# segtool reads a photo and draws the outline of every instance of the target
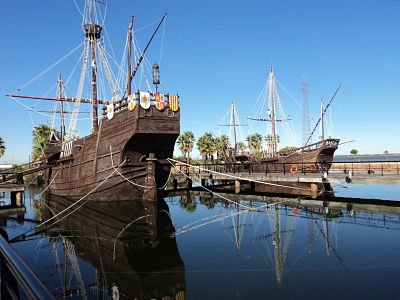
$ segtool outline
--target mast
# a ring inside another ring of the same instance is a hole
[[[233,121],[234,140],[234,148],[235,154],[237,151],[237,142],[236,125],[236,119],[235,115],[236,117],[235,106],[234,101],[232,101],[232,105],[231,118]]]
[[[236,108],[235,101],[233,100],[231,104],[230,109],[226,114],[226,116],[230,116],[228,124],[220,124],[217,126],[226,126],[230,127],[229,130],[229,138],[231,138],[232,130],[231,132],[231,127],[233,127],[233,133],[234,145],[233,149],[235,154],[237,153],[238,135],[237,137],[238,132],[236,127],[243,126],[248,126],[246,125],[242,125],[239,120]]]
[[[324,103],[322,98],[321,100],[321,110],[320,114],[321,124],[320,131],[321,129],[320,141],[324,141]]]
[[[89,22],[83,25],[83,31],[85,36],[89,41],[90,46],[91,50],[91,68],[92,70],[91,75],[92,83],[91,81],[92,87],[92,112],[93,114],[92,118],[92,122],[93,132],[96,132],[98,129],[98,116],[97,93],[97,77],[96,54],[96,48],[97,42],[101,37],[102,26],[93,23],[93,11],[94,7],[93,0],[88,0],[88,12]]]
[[[141,63],[144,58],[146,52],[154,37],[159,29],[165,18],[167,14],[168,13],[165,13],[162,18],[160,22],[152,35],[146,46],[142,52],[140,57],[136,64],[136,65],[134,69],[131,74],[131,78],[129,79],[132,79],[135,75]]]
[[[269,93],[268,95],[269,99],[270,109],[268,112],[269,116],[269,119],[271,123],[271,134],[272,138],[271,149],[271,156],[274,157],[277,155],[277,141],[276,124],[275,103],[275,85],[274,81],[273,68],[271,64],[270,68],[270,72],[268,81],[268,89]]]
[[[60,109],[61,127],[61,141],[64,141],[65,132],[64,113],[64,108],[63,101],[60,101]],[[60,99],[63,97],[64,97],[64,91],[61,71],[58,76],[57,87],[57,98]]]
[[[342,85],[339,85],[332,97],[328,103],[323,110],[321,115],[323,116],[326,112],[331,103],[335,97],[341,86]],[[321,117],[320,117],[311,133],[310,134],[307,141],[305,145],[307,145],[315,131],[318,127],[318,126],[321,121]]]
[[[128,45],[127,72],[127,95],[129,96],[131,93],[131,85],[132,81],[131,70],[132,50],[132,43],[133,25],[133,21],[134,17],[132,15],[128,28]]]

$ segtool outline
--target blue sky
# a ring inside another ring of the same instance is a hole
[[[337,153],[346,155],[353,147],[363,153],[400,152],[400,139],[396,138],[399,129],[400,91],[400,0],[320,1],[316,0],[290,1],[187,0],[183,1],[151,0],[141,1],[115,0],[109,2],[105,24],[116,58],[121,59],[128,21],[131,15],[135,15],[135,29],[141,29],[157,20],[166,10],[168,14],[166,25],[150,48],[149,62],[160,61],[162,90],[180,94],[181,106],[181,131],[192,130],[197,138],[207,131],[220,132],[218,128],[232,101],[236,101],[239,113],[243,121],[254,111],[254,105],[267,79],[269,65],[274,64],[275,75],[280,84],[280,94],[286,113],[291,117],[299,142],[302,134],[301,87],[302,76],[306,76],[310,91],[309,96],[310,115],[316,122],[321,97],[328,100],[340,83],[342,86],[331,107],[331,134],[343,141],[356,141],[341,146]],[[33,113],[3,95],[16,90],[82,42],[81,17],[73,1],[0,0],[0,92],[1,104],[0,135],[6,142],[6,154],[0,162],[26,162],[31,149],[32,126],[46,122],[48,118]],[[43,96],[54,84],[59,70],[66,76],[77,60],[71,56],[72,62],[65,61],[38,80],[23,89],[21,93]],[[143,48],[155,25],[136,32],[139,43]],[[23,101],[29,106],[40,107],[35,101]],[[251,130],[263,132],[255,126]],[[82,0],[75,0],[79,6]]]

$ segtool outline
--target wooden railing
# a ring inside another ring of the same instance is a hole
[[[215,172],[237,174],[237,173],[260,174],[269,174],[273,173],[286,174],[296,174],[300,173],[304,174],[319,173],[327,172],[327,174],[332,173],[346,173],[350,172],[354,175],[361,174],[368,175],[400,175],[400,161],[387,161],[383,162],[379,161],[373,161],[369,162],[331,162],[328,172],[326,166],[320,164],[299,162],[300,163],[217,163],[200,163],[191,164],[189,168],[186,164],[178,164],[177,166],[180,170],[189,174],[203,173],[207,170]]]

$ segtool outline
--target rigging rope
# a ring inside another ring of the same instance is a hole
[[[23,85],[18,88],[17,91],[19,91],[23,89],[31,84],[41,77],[57,65],[71,55],[84,44],[83,43],[82,41],[78,46],[73,49],[50,66],[41,72],[29,81]]]
[[[36,228],[40,227],[46,224],[50,221],[54,219],[69,209],[76,205],[96,190],[102,185],[112,176],[116,173],[118,169],[114,167],[114,171],[107,176],[106,178],[90,191],[88,193],[72,204],[52,217],[34,227]],[[90,200],[86,200],[83,204],[79,206],[79,207],[68,214],[57,220],[48,226],[48,227],[52,226],[70,215],[75,212],[81,207],[89,201]],[[119,168],[123,166],[126,162],[126,160],[125,160],[117,167]]]
[[[52,115],[41,112],[34,109],[33,108],[26,105],[20,101],[13,97],[9,95],[9,99],[10,98],[18,104],[26,108],[29,112],[33,112],[37,114],[45,116],[49,118],[52,118]],[[80,118],[76,120],[91,120],[91,118]],[[55,117],[55,119],[60,119],[61,121],[61,117]]]
[[[163,29],[161,41],[161,45],[160,54],[159,63],[161,64],[163,52],[164,44],[165,31],[166,25],[166,23],[167,15],[164,20]]]
[[[249,210],[253,210],[253,208],[249,206],[244,205],[240,203],[238,203],[227,198],[207,188],[200,183],[196,181],[195,182],[199,184],[202,188],[226,201],[237,204],[237,205],[242,206]],[[187,178],[192,181],[194,181],[193,178],[190,177],[174,165],[170,162],[173,167],[181,173]],[[168,161],[171,159],[167,159]]]
[[[251,182],[259,183],[261,184],[275,186],[289,188],[289,189],[304,190],[308,191],[308,189],[301,188],[299,187],[295,187],[278,184],[276,184],[268,182],[260,181],[248,178],[245,178],[228,174],[210,170],[203,168],[199,166],[196,166],[181,162],[174,159],[169,158],[166,160],[171,161],[190,167],[206,172],[211,173],[236,179]]]

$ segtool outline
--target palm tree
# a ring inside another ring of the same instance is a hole
[[[34,160],[38,160],[43,158],[44,156],[44,151],[48,144],[49,139],[51,134],[51,129],[48,125],[44,124],[40,124],[40,125],[34,127],[33,134],[33,140],[32,159]]]
[[[230,141],[228,136],[226,135],[222,135],[219,137],[215,138],[216,147],[217,155],[218,159],[224,156],[225,150],[230,147]]]
[[[246,150],[246,146],[245,143],[240,141],[240,143],[239,141],[236,145],[238,154],[239,153],[240,153]]]
[[[178,137],[177,144],[179,145],[179,149],[182,153],[183,156],[187,158],[187,161],[189,161],[189,156],[191,152],[193,149],[195,138],[193,132],[189,131],[186,131]]]
[[[216,145],[216,141],[211,132],[207,132],[197,140],[197,148],[204,159],[206,162],[208,158],[212,158],[210,159],[213,160],[213,154],[217,149]]]
[[[253,134],[248,136],[246,140],[247,140],[250,151],[254,153],[259,152],[261,151],[262,138],[261,134],[257,133],[255,133]]]
[[[0,136],[0,156],[1,158],[4,154],[6,148],[5,145],[4,141]]]

